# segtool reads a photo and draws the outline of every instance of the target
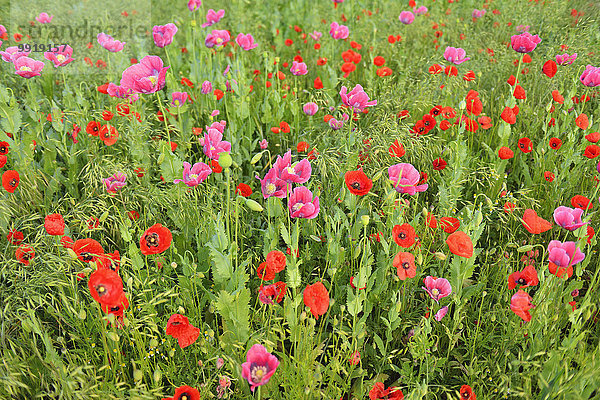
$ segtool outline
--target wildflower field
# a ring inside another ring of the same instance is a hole
[[[146,0],[91,2],[84,0],[3,1],[0,5],[0,342],[0,399],[463,399],[600,399],[600,264],[597,235],[600,201],[600,3],[590,0],[282,0],[254,1]]]

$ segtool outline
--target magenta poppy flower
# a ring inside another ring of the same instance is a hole
[[[267,351],[265,347],[259,344],[256,344],[251,347],[246,356],[246,362],[242,364],[242,377],[247,380],[251,387],[252,392],[254,392],[255,388],[262,385],[267,384],[279,365],[278,359]]]
[[[230,153],[231,149],[231,143],[227,141],[222,140],[223,136],[221,131],[218,129],[212,127],[207,129],[207,131],[204,136],[204,144],[203,146],[204,154],[212,160],[219,160],[219,154],[223,152]]]
[[[522,53],[528,53],[534,50],[541,41],[538,35],[532,35],[528,32],[525,32],[519,35],[515,35],[511,36],[511,45],[513,49],[517,52]]]
[[[311,175],[312,169],[309,159],[304,159],[299,162],[282,170],[281,173],[280,178],[288,183],[296,183],[301,184],[306,182],[310,179]]]
[[[122,172],[117,172],[112,176],[103,180],[105,186],[108,193],[115,193],[126,185],[126,180],[127,176]]]
[[[436,320],[437,321],[441,321],[447,313],[448,311],[448,306],[444,306],[436,313],[434,317]]]
[[[431,276],[427,276],[424,280],[425,287],[421,287],[429,294],[429,296],[437,302],[439,302],[439,299],[449,296],[452,292],[452,288],[448,280],[444,278],[436,278]]]
[[[225,30],[212,30],[212,32],[206,37],[205,42],[206,47],[210,47],[209,48],[225,46],[229,42],[230,38],[229,32]]]
[[[344,124],[342,120],[338,120],[334,118],[330,118],[328,122],[329,126],[334,130],[338,130],[342,128]]]
[[[213,89],[212,83],[209,81],[204,81],[202,84],[201,93],[204,94],[208,94],[212,93]]]
[[[226,12],[222,9],[216,12],[212,9],[209,9],[207,13],[206,18],[207,22],[203,24],[202,25],[203,28],[214,25],[215,24],[219,22],[223,17],[225,13]]]
[[[284,155],[283,157],[282,157],[278,155],[276,160],[274,164],[273,165],[273,169],[277,171],[277,175],[280,179],[284,170],[290,166],[291,166],[291,150],[288,150]]]
[[[42,12],[35,18],[36,20],[37,21],[42,24],[50,23],[52,20],[54,16],[53,15],[51,16],[46,13],[47,12]]]
[[[322,36],[322,33],[318,31],[314,31],[311,33],[309,33],[309,35],[313,40],[318,41],[319,41]]]
[[[172,99],[171,103],[173,106],[180,107],[187,101],[190,100],[189,95],[187,92],[173,92],[172,95]]]
[[[519,32],[528,32],[530,28],[530,26],[528,25],[519,25],[516,27],[516,31]]]
[[[399,16],[399,21],[406,25],[412,24],[415,18],[414,14],[412,12],[408,11],[402,11]]]
[[[423,15],[427,13],[428,12],[428,8],[425,6],[421,6],[417,8],[413,8],[413,12],[414,11],[416,15]]]
[[[469,58],[471,57],[465,57],[466,53],[464,49],[460,48],[456,48],[448,46],[445,51],[444,53],[444,57],[447,61],[452,63],[456,65],[459,65],[464,62],[471,59]]]
[[[2,56],[3,61],[8,62],[14,63],[15,60],[19,58],[24,56],[28,56],[30,53],[30,51],[19,51],[18,47],[16,46],[11,46],[13,47],[9,47],[4,51],[0,51],[0,55]]]
[[[418,192],[422,192],[428,189],[428,184],[418,185],[420,178],[420,174],[410,163],[399,163],[388,168],[388,172],[389,178],[394,186],[395,190],[401,193],[406,193],[410,195],[414,195]]]
[[[364,108],[371,106],[377,105],[377,100],[370,101],[369,96],[364,92],[363,87],[358,83],[348,94],[347,92],[348,88],[342,86],[340,94],[343,104],[349,107],[353,107],[356,112],[362,112]]]
[[[44,62],[35,60],[26,56],[18,57],[14,62],[15,68],[15,73],[23,77],[28,79],[37,76],[41,75],[41,72],[44,66]]]
[[[102,32],[97,35],[97,40],[100,45],[107,50],[111,52],[117,52],[122,51],[126,42],[121,42],[113,38],[113,37]]]
[[[259,45],[254,42],[254,37],[250,34],[248,34],[244,35],[243,33],[239,33],[237,37],[236,38],[236,42],[243,50],[248,51],[253,49],[257,47]]]
[[[44,58],[52,62],[56,68],[66,65],[75,60],[71,57],[72,55],[73,49],[68,45],[64,46],[58,46],[59,51],[55,52],[44,52]]]
[[[476,9],[475,8],[472,12],[472,18],[477,18],[477,19],[482,17],[485,15],[486,11],[485,9],[480,10]]]
[[[184,168],[183,175],[183,179],[177,179],[173,181],[176,184],[182,182],[190,187],[194,187],[201,183],[212,173],[212,169],[206,164],[202,162],[196,163],[192,166],[187,162],[183,162]]]
[[[5,28],[6,27],[0,24],[0,38],[4,38],[4,37],[7,33],[7,29]]]
[[[192,12],[196,10],[202,5],[202,1],[200,0],[189,0],[187,5],[189,10]]]
[[[555,222],[562,227],[570,231],[573,231],[582,226],[586,224],[586,222],[582,222],[581,217],[583,213],[583,210],[578,208],[573,209],[568,207],[560,206],[555,209],[553,214]]]
[[[569,65],[573,63],[577,58],[577,53],[570,55],[566,53],[561,55],[556,55],[556,63],[559,65]]]
[[[287,183],[283,180],[278,177],[277,171],[275,168],[271,168],[262,180],[259,176],[255,177],[260,180],[261,184],[261,189],[264,200],[272,196],[279,198],[283,198],[287,196]]]
[[[349,34],[349,30],[347,26],[343,25],[340,25],[336,22],[332,22],[330,26],[330,30],[329,32],[332,38],[335,39],[344,39],[348,38]]]
[[[145,56],[139,63],[129,67],[122,73],[122,77],[119,85],[126,90],[130,90],[134,93],[153,93],[162,89],[165,85],[166,70],[171,67],[163,67],[163,60],[158,56]]]
[[[557,240],[551,240],[548,246],[549,258],[549,262],[554,264],[560,268],[566,268],[571,267],[585,259],[585,254],[577,247],[577,243],[570,241],[563,243]]]
[[[319,204],[319,198],[317,197],[313,198],[312,192],[307,187],[302,186],[294,189],[290,197],[288,205],[292,218],[303,218],[310,219],[315,218],[318,214],[320,209]]]
[[[301,75],[306,75],[308,72],[306,64],[302,62],[293,61],[292,67],[290,68],[290,72],[294,75],[296,76]]]
[[[158,47],[163,48],[168,45],[172,43],[174,34],[177,33],[178,29],[176,25],[172,23],[169,23],[163,26],[159,25],[153,26],[152,30],[154,43]]]
[[[600,86],[600,67],[595,67],[591,65],[587,65],[585,70],[580,77],[580,80],[585,86],[592,87]]]
[[[260,143],[259,142],[260,146],[260,147],[262,150],[267,149],[269,143],[268,142],[266,139],[262,139]]]
[[[138,100],[139,95],[135,93],[134,94],[132,89],[122,87],[111,82],[107,88],[107,93],[112,97],[122,98],[125,99],[129,99],[130,102],[134,102]]]
[[[303,111],[306,115],[311,116],[315,115],[318,111],[319,108],[317,104],[313,102],[310,102],[303,105]]]

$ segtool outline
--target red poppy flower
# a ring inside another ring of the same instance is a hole
[[[405,119],[409,117],[410,117],[409,111],[405,109],[403,110],[402,110],[397,114],[397,118],[399,118],[401,120]]]
[[[95,121],[91,121],[87,124],[86,128],[86,132],[90,135],[94,136],[98,136],[101,128],[102,128],[102,124],[99,122]]]
[[[244,183],[240,183],[236,188],[236,193],[244,197],[248,197],[252,194],[252,190],[249,185],[248,185]]]
[[[587,197],[580,195],[576,195],[571,198],[571,205],[576,208],[579,208],[583,210],[591,210],[593,207],[593,205]]]
[[[74,241],[71,237],[67,236],[63,236],[60,240],[60,241],[64,248],[68,248],[72,249],[74,244]]]
[[[454,233],[460,226],[460,222],[457,218],[451,217],[443,217],[438,220],[443,228],[444,232],[449,233]]]
[[[588,141],[592,143],[598,143],[596,142],[600,141],[600,132],[593,132],[585,136],[585,137]]]
[[[266,262],[262,262],[257,269],[257,275],[261,280],[265,280],[267,281],[275,279],[275,276],[276,272],[271,268],[270,268],[268,263]]]
[[[163,398],[163,400],[200,400],[200,395],[198,390],[189,386],[181,386],[175,390],[175,395],[171,398]]]
[[[93,298],[101,304],[111,306],[119,305],[123,291],[123,285],[121,277],[115,272],[110,269],[98,269],[91,274],[88,283],[88,287]]]
[[[102,116],[103,120],[108,121],[112,120],[112,119],[114,115],[115,114],[108,110],[104,110],[106,111],[103,111]]]
[[[348,77],[348,75],[356,69],[356,65],[354,63],[350,62],[345,62],[347,63],[342,64],[341,69],[343,73],[344,71],[344,77]]]
[[[575,119],[576,126],[583,130],[586,130],[589,126],[589,120],[586,114],[582,113]]]
[[[64,235],[65,224],[63,216],[60,214],[50,214],[45,217],[45,224],[44,226],[46,231],[49,235],[53,235],[60,236]]]
[[[553,149],[558,150],[562,145],[562,140],[557,138],[551,138],[549,142],[549,146]]]
[[[159,223],[157,223],[146,230],[142,235],[140,239],[140,247],[142,254],[146,255],[162,253],[169,248],[172,242],[172,234],[170,230]]]
[[[513,95],[516,99],[522,99],[522,100],[526,99],[526,93],[524,89],[519,85],[517,85],[514,90]]]
[[[309,146],[308,142],[302,141],[297,144],[297,151],[300,152],[305,152],[308,150]]]
[[[532,302],[531,296],[524,291],[520,289],[517,293],[512,296],[511,301],[510,307],[513,312],[520,317],[526,322],[531,321],[531,316],[528,310],[533,307]]]
[[[435,160],[434,160],[432,164],[433,164],[433,169],[437,171],[440,171],[446,168],[447,164],[447,163],[443,158],[439,158]]]
[[[380,56],[376,56],[373,61],[374,65],[379,66],[379,67],[384,65],[385,63],[385,58]]]
[[[96,241],[87,237],[86,239],[80,239],[74,242],[73,246],[73,250],[77,255],[79,260],[86,262],[94,262],[105,253],[101,245]]]
[[[416,272],[415,259],[413,254],[406,252],[398,252],[395,256],[393,260],[393,265],[397,271],[397,275],[401,280],[405,280],[408,278],[413,278],[416,276]]]
[[[327,58],[323,57],[319,57],[319,59],[317,61],[317,65],[321,66],[326,65],[326,64],[328,60]]]
[[[30,246],[25,244],[21,244],[16,250],[15,252],[15,256],[18,262],[23,264],[27,266],[29,265],[31,260],[35,257],[35,250]]]
[[[217,173],[221,173],[223,169],[220,165],[217,160],[211,160],[210,165],[212,172]]]
[[[442,66],[438,64],[435,64],[429,67],[429,73],[432,74],[439,74],[444,71]]]
[[[100,222],[98,218],[93,216],[91,216],[91,217],[87,219],[86,224],[87,229],[89,230],[93,230],[97,228],[98,228]]]
[[[182,349],[194,343],[200,335],[200,329],[190,324],[188,318],[180,314],[173,314],[168,320],[166,328],[166,334],[171,336],[178,340],[178,344]]]
[[[396,139],[393,144],[389,147],[389,152],[390,156],[395,157],[401,157],[405,155],[405,150],[403,145]]]
[[[458,74],[458,69],[454,66],[447,65],[443,72],[448,76],[457,76]]]
[[[117,140],[119,136],[119,134],[115,127],[113,126],[112,126],[105,125],[100,128],[99,134],[99,138],[103,141],[105,145],[110,146],[116,143]]]
[[[124,310],[129,307],[129,302],[125,294],[123,292],[117,303],[113,305],[105,304],[100,304],[103,311],[107,314],[112,314],[118,317],[123,316]]]
[[[400,400],[404,399],[404,395],[400,389],[396,387],[392,387],[385,389],[385,385],[381,382],[377,382],[369,392],[369,400]]]
[[[518,147],[522,152],[526,153],[530,153],[532,150],[532,142],[529,138],[525,137],[524,137],[518,140]]]
[[[564,100],[564,98],[557,89],[552,91],[553,100],[560,104],[563,104]]]
[[[386,67],[382,67],[382,68],[377,69],[376,74],[381,77],[389,76],[393,74],[393,72],[390,68]],[[367,109],[364,110],[367,111]]]
[[[469,71],[463,75],[463,80],[466,81],[473,81],[477,78],[476,77],[475,73],[471,70]]]
[[[5,190],[10,193],[14,192],[18,186],[20,181],[20,177],[18,172],[14,170],[8,170],[3,173],[2,178],[2,185]]]
[[[314,88],[317,89],[323,89],[324,86],[323,85],[322,81],[320,77],[317,77],[314,81]]]
[[[436,229],[438,225],[437,224],[437,220],[433,213],[427,213],[426,222],[428,226],[432,229]]]
[[[429,114],[427,114],[423,116],[422,120],[423,124],[428,132],[435,127],[437,122],[436,121],[434,117]]]
[[[508,289],[510,290],[514,289],[519,284],[521,289],[530,286],[536,286],[539,282],[538,275],[536,269],[531,265],[527,265],[522,271],[518,271],[513,273],[509,275],[508,280]]]
[[[586,233],[587,239],[587,243],[590,244],[591,244],[591,239],[594,237],[595,233],[594,228],[590,225],[588,225],[587,228]]]
[[[23,242],[24,238],[23,232],[12,229],[11,229],[7,235],[7,239],[11,244],[15,245],[19,245]]]
[[[523,216],[522,221],[523,225],[527,231],[533,234],[540,234],[549,230],[552,228],[552,223],[538,216],[536,212],[532,209],[526,209]]]
[[[515,86],[514,85],[519,82],[518,81],[515,77],[516,76],[512,75],[507,79],[507,83],[511,86]]]
[[[469,385],[462,385],[460,389],[460,396],[461,400],[476,400],[476,396],[472,389]]]
[[[224,92],[222,90],[218,89],[214,89],[213,93],[216,98],[217,101],[221,100],[224,95]]]
[[[320,315],[324,315],[326,313],[329,306],[329,294],[326,288],[321,282],[317,282],[317,283],[307,286],[303,293],[303,299],[305,306],[309,307],[311,312],[317,320]]]
[[[516,116],[514,113],[513,109],[509,108],[510,107],[505,107],[505,108],[501,114],[501,118],[507,123],[510,124],[514,124],[516,121]]]
[[[409,223],[405,223],[401,225],[394,225],[392,232],[392,236],[395,243],[404,248],[408,248],[415,244],[416,234],[414,229]]]
[[[506,202],[503,207],[505,213],[511,213],[515,210],[516,206],[515,204],[510,202]]]
[[[8,154],[10,144],[8,142],[2,141],[0,143],[0,155],[4,155]]]
[[[279,127],[283,133],[290,133],[291,129],[288,123],[284,121],[282,121],[281,123],[280,121]]]
[[[587,146],[585,150],[583,155],[588,158],[591,159],[598,157],[600,154],[600,146],[593,144]]]
[[[106,83],[99,86],[97,86],[97,91],[104,94],[108,94],[107,88],[108,90],[109,83]]]
[[[448,236],[446,240],[447,245],[449,246],[449,250],[454,254],[462,257],[469,258],[473,257],[473,244],[470,237],[466,233],[462,231],[457,231]]]
[[[480,99],[477,95],[473,96],[468,96],[472,92],[476,93],[478,92],[470,91],[466,98],[466,107],[467,111],[470,115],[474,115],[476,116],[480,115],[483,109],[483,107],[482,103]]]
[[[552,60],[547,60],[544,64],[542,68],[542,72],[547,76],[550,78],[554,77],[556,74],[558,69],[557,66],[556,62]]]
[[[354,171],[349,171],[345,173],[344,178],[347,187],[352,194],[359,196],[363,196],[367,194],[372,189],[373,183],[361,169]]]
[[[555,178],[555,176],[552,172],[548,171],[545,171],[544,173],[544,177],[548,182],[552,182]]]
[[[0,155],[0,168],[2,168],[6,165],[8,158],[7,160],[7,156],[3,155]]]

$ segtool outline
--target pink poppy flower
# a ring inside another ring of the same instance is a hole
[[[555,209],[553,214],[555,222],[562,227],[570,231],[573,231],[582,226],[586,224],[586,222],[582,222],[581,217],[583,213],[583,210],[578,208],[573,209],[569,207],[560,206]]]
[[[263,150],[267,148],[268,146],[268,141],[266,139],[262,139],[260,143],[260,148]]]
[[[50,23],[52,20],[54,16],[53,15],[51,16],[46,13],[47,12],[42,12],[35,18],[36,20],[37,21],[42,24]]]
[[[402,11],[399,16],[399,21],[406,25],[412,24],[415,18],[414,14],[412,12],[408,11]]]
[[[251,347],[246,356],[246,362],[242,364],[242,377],[247,380],[251,387],[252,393],[259,386],[267,384],[279,365],[279,361],[275,356],[268,352],[266,348],[260,344],[256,344]]]
[[[302,186],[294,189],[289,200],[289,208],[292,218],[303,218],[310,219],[315,218],[318,214],[320,209],[318,196],[313,198],[312,192],[307,187]]]
[[[16,46],[11,46],[13,47],[9,47],[4,51],[0,51],[0,55],[2,56],[3,61],[8,62],[14,63],[15,60],[19,58],[24,56],[28,56],[30,53],[30,51],[19,51],[18,47]]]
[[[117,52],[122,51],[126,42],[121,42],[115,39],[111,36],[102,32],[97,35],[97,40],[100,45],[107,50],[111,52]]]
[[[207,13],[206,18],[207,22],[203,24],[202,25],[203,28],[214,25],[215,24],[219,22],[223,17],[225,13],[224,9],[220,9],[217,13],[213,9],[209,9]]]
[[[311,116],[315,115],[318,111],[319,108],[317,104],[313,102],[310,102],[303,105],[303,111],[306,115]]]
[[[328,122],[329,126],[334,130],[338,130],[342,128],[343,126],[343,121],[335,119],[336,118],[331,118]]]
[[[529,312],[529,309],[533,308],[531,296],[523,290],[520,290],[512,296],[511,299],[510,309],[517,315],[527,322],[531,320],[531,316]]]
[[[541,41],[538,35],[532,35],[528,32],[525,32],[519,35],[515,35],[511,36],[511,45],[513,49],[517,52],[522,53],[528,53],[534,50]]]
[[[556,55],[556,63],[559,65],[569,65],[573,63],[577,58],[577,52],[572,55],[566,53],[561,55]]]
[[[204,81],[202,84],[201,94],[208,94],[212,93],[213,89],[212,83],[209,81]]]
[[[126,180],[127,176],[121,172],[117,172],[112,176],[103,180],[105,186],[108,193],[115,193],[126,185]]]
[[[282,172],[291,165],[291,150],[288,150],[284,155],[283,157],[282,157],[278,155],[276,160],[274,164],[273,165],[273,169],[276,170],[277,174],[278,177],[281,178]]]
[[[518,25],[516,28],[517,32],[528,32],[530,28],[530,26],[528,25]]]
[[[466,57],[465,58],[466,54],[465,50],[461,48],[447,47],[444,53],[444,57],[447,61],[452,63],[456,65],[459,65],[464,62],[471,59],[469,58],[471,57]]]
[[[313,40],[318,41],[322,37],[322,33],[318,31],[314,31],[311,33],[309,33],[309,35]]]
[[[585,70],[580,77],[580,80],[585,86],[592,87],[600,86],[600,67],[595,67],[591,65],[587,65]]]
[[[302,62],[293,61],[292,67],[290,68],[290,72],[294,75],[296,76],[301,75],[306,75],[308,72],[306,64]]]
[[[452,288],[448,280],[444,278],[436,278],[431,276],[427,276],[424,280],[425,287],[421,287],[429,294],[429,296],[437,302],[439,302],[439,299],[449,296],[452,292]]]
[[[312,168],[309,159],[304,159],[299,162],[282,170],[280,178],[288,183],[296,183],[301,184],[306,182],[310,179]]]
[[[410,195],[414,195],[418,192],[423,192],[428,189],[428,184],[418,185],[420,179],[420,174],[410,163],[400,163],[389,167],[388,172],[389,178],[394,186],[395,190],[401,193],[406,193]]]
[[[71,56],[72,56],[73,49],[68,45],[64,46],[58,46],[59,51],[55,52],[44,52],[44,58],[52,62],[57,69],[60,66],[64,66],[68,64],[74,60]]]
[[[231,143],[227,141],[222,140],[223,136],[221,130],[211,127],[207,129],[207,130],[204,136],[204,144],[203,146],[204,154],[212,160],[219,160],[219,153],[225,152],[230,154],[231,148]]]
[[[436,320],[437,321],[441,321],[447,313],[448,311],[448,306],[444,306],[436,313],[434,317]]]
[[[200,0],[189,0],[187,5],[189,10],[192,12],[196,10],[202,5],[202,1]]]
[[[210,47],[209,48],[225,46],[229,42],[230,38],[229,32],[225,30],[212,30],[212,32],[206,37],[205,42],[206,47]]]
[[[349,30],[347,26],[343,25],[340,25],[336,22],[332,22],[330,26],[330,30],[329,32],[332,38],[337,40],[338,39],[344,39],[348,38],[349,34]]]
[[[130,102],[134,102],[138,100],[139,95],[135,93],[134,94],[132,89],[122,87],[111,82],[107,88],[107,93],[112,97],[122,98],[125,99],[129,99]]]
[[[172,95],[172,99],[171,103],[173,106],[180,107],[184,104],[189,100],[191,101],[187,92],[173,92]]]
[[[416,15],[423,15],[427,13],[428,11],[427,7],[425,6],[421,6],[417,8],[413,8],[413,12],[414,11]]]
[[[44,66],[43,62],[32,59],[26,56],[18,57],[14,62],[15,68],[15,73],[23,77],[28,79],[37,76],[41,75],[41,72]]]
[[[163,26],[159,25],[153,26],[152,30],[154,43],[158,47],[163,48],[168,45],[172,43],[174,34],[177,33],[178,29],[177,26],[172,23],[169,23]]]
[[[272,196],[279,198],[285,198],[287,195],[287,183],[283,180],[278,177],[277,171],[275,168],[271,168],[262,180],[259,176],[255,177],[260,180],[261,184],[261,189],[264,200]]]
[[[177,179],[172,182],[176,184],[182,182],[190,187],[194,187],[201,183],[212,173],[212,169],[206,164],[202,162],[196,163],[192,166],[187,162],[183,162],[184,168],[183,175],[183,179]]]
[[[370,101],[369,96],[364,92],[363,87],[358,83],[348,94],[347,92],[348,88],[342,86],[340,94],[343,104],[349,107],[353,107],[355,112],[361,112],[367,107],[377,105],[377,100]]]
[[[486,10],[484,9],[481,10],[475,9],[472,12],[472,18],[480,18],[484,16],[486,12]]]
[[[253,49],[257,47],[259,45],[254,42],[254,37],[250,34],[248,34],[244,35],[243,33],[239,33],[237,37],[236,38],[236,42],[243,50],[248,51]]]
[[[166,70],[171,67],[163,67],[163,60],[158,56],[145,56],[139,63],[129,67],[122,73],[122,77],[119,85],[126,90],[130,90],[134,93],[153,93],[162,89],[165,85]]]
[[[577,243],[569,241],[563,243],[557,240],[553,240],[548,244],[549,260],[549,269],[551,273],[561,278],[567,272],[567,277],[571,277],[573,273],[573,266],[585,259],[585,254],[577,247]]]

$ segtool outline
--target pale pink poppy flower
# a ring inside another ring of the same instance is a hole
[[[201,93],[204,94],[208,94],[212,93],[213,89],[212,83],[209,81],[204,81],[202,84]]]
[[[408,11],[402,11],[399,16],[399,21],[406,25],[412,24],[415,18],[414,14],[412,12]]]
[[[420,173],[409,163],[400,163],[389,167],[388,172],[389,178],[394,186],[395,190],[401,193],[406,193],[410,195],[414,195],[418,192],[422,192],[428,189],[428,184],[417,185],[420,179]]]
[[[26,56],[18,57],[14,62],[15,68],[15,73],[23,77],[28,79],[37,76],[41,75],[41,72],[44,66],[43,62],[32,59]]]
[[[354,111],[358,112],[362,112],[366,108],[372,106],[377,105],[377,100],[370,101],[369,96],[364,92],[363,87],[358,83],[348,94],[348,87],[342,86],[340,93],[341,98],[344,105],[354,108]]]
[[[592,87],[600,86],[600,67],[595,67],[591,65],[587,65],[585,70],[580,77],[580,80],[585,86]]]
[[[174,34],[177,33],[178,29],[176,25],[172,23],[167,24],[162,26],[161,25],[157,25],[152,28],[153,39],[156,46],[162,48],[172,43]]]
[[[112,176],[103,180],[106,189],[108,193],[115,193],[126,185],[126,180],[127,176],[122,172],[117,172]]]
[[[247,380],[251,387],[252,393],[257,387],[268,383],[270,379],[275,372],[279,365],[278,359],[267,351],[265,347],[259,344],[254,344],[247,353],[246,362],[242,364],[242,377]]]
[[[444,53],[444,57],[447,61],[452,63],[456,65],[459,65],[466,61],[470,60],[470,57],[465,57],[466,53],[464,49],[460,48],[456,48],[448,46]]]
[[[191,100],[187,92],[173,92],[172,95],[172,99],[171,104],[176,107],[180,107],[183,106],[189,99],[191,103]]]
[[[318,41],[322,37],[322,33],[318,31],[314,31],[311,33],[309,33],[309,35],[313,40]]]
[[[268,142],[266,139],[262,139],[260,142],[260,148],[263,150],[267,148],[269,143]]]
[[[437,321],[441,321],[447,313],[448,311],[448,306],[444,306],[436,313],[434,317],[436,320]]]
[[[162,89],[165,85],[166,72],[169,67],[163,67],[163,60],[158,56],[145,56],[139,63],[129,67],[122,73],[122,77],[119,85],[126,90],[130,90],[134,93],[154,93],[157,91]]]
[[[271,168],[262,180],[259,176],[255,177],[260,180],[261,184],[261,189],[264,200],[272,196],[279,198],[285,198],[287,194],[287,183],[278,177],[277,171],[275,168]]]
[[[340,25],[336,22],[332,22],[330,26],[330,30],[329,32],[332,38],[335,39],[344,39],[348,38],[349,34],[349,30],[347,26],[343,25]]]
[[[239,33],[237,37],[236,38],[236,42],[243,50],[248,51],[253,49],[257,47],[259,45],[254,42],[254,37],[250,34],[248,34],[244,35],[243,33]]]
[[[448,280],[444,278],[436,278],[431,276],[427,276],[424,280],[425,287],[421,287],[429,294],[429,296],[437,302],[439,302],[439,299],[449,296],[452,292],[452,288]]]
[[[189,187],[194,187],[201,183],[212,173],[212,169],[206,164],[202,162],[196,163],[192,166],[189,162],[183,162],[184,168],[183,175],[183,179],[175,179],[173,182],[176,184],[182,182]]]
[[[318,111],[319,108],[317,104],[313,102],[310,102],[303,105],[303,111],[306,115],[311,116],[315,115]]]
[[[532,35],[528,32],[525,32],[519,35],[515,35],[511,36],[511,45],[513,49],[517,52],[522,53],[528,53],[534,50],[541,41],[538,35]]]
[[[301,75],[306,75],[308,72],[306,64],[302,62],[293,61],[292,67],[290,68],[290,72],[294,75],[296,76]]]
[[[584,210],[577,208],[573,209],[569,207],[560,206],[555,209],[553,214],[555,222],[562,227],[570,231],[573,231],[586,224],[586,222],[582,222],[581,218]]]
[[[51,16],[44,12],[42,12],[35,18],[36,20],[37,21],[42,24],[46,24],[51,22],[54,16],[53,15]]]
[[[0,51],[0,55],[2,56],[3,61],[8,62],[14,63],[15,60],[19,58],[24,56],[28,56],[30,53],[30,51],[20,51],[17,46],[10,46],[12,47],[7,47],[5,51]]]
[[[576,53],[575,52],[572,56],[566,53],[561,55],[556,55],[556,63],[559,65],[569,65],[573,63],[577,58],[578,54]]]
[[[230,153],[231,149],[231,143],[226,141],[222,140],[223,135],[219,130],[211,127],[207,131],[204,136],[204,144],[203,146],[204,154],[212,160],[216,160],[218,161],[220,153],[225,152]]]
[[[97,40],[100,45],[107,50],[111,52],[117,52],[122,51],[126,42],[121,42],[115,39],[111,36],[103,32],[97,35]]]
[[[73,49],[68,45],[64,46],[58,46],[59,51],[55,52],[44,52],[44,58],[52,62],[57,69],[60,66],[64,66],[75,60],[71,57],[72,55]]]
[[[312,192],[307,188],[302,186],[294,189],[289,200],[289,208],[292,218],[303,218],[310,219],[315,218],[318,214],[320,209],[318,196],[313,198]]]
[[[308,159],[304,159],[292,166],[283,169],[281,172],[280,178],[288,183],[294,183],[301,184],[306,182],[311,178],[312,167]]]
[[[206,37],[205,42],[206,47],[212,48],[215,47],[220,47],[224,46],[229,42],[230,38],[229,32],[225,30],[212,30],[212,32]]]
[[[416,15],[423,15],[427,13],[428,11],[427,7],[425,6],[421,6],[413,10]]]
[[[202,1],[200,0],[189,0],[187,5],[189,10],[192,12],[196,10],[202,5]]]
[[[222,9],[216,12],[212,9],[209,9],[207,13],[206,18],[207,22],[203,24],[202,25],[203,28],[214,25],[215,24],[219,22],[223,17],[225,13],[226,12]]]

